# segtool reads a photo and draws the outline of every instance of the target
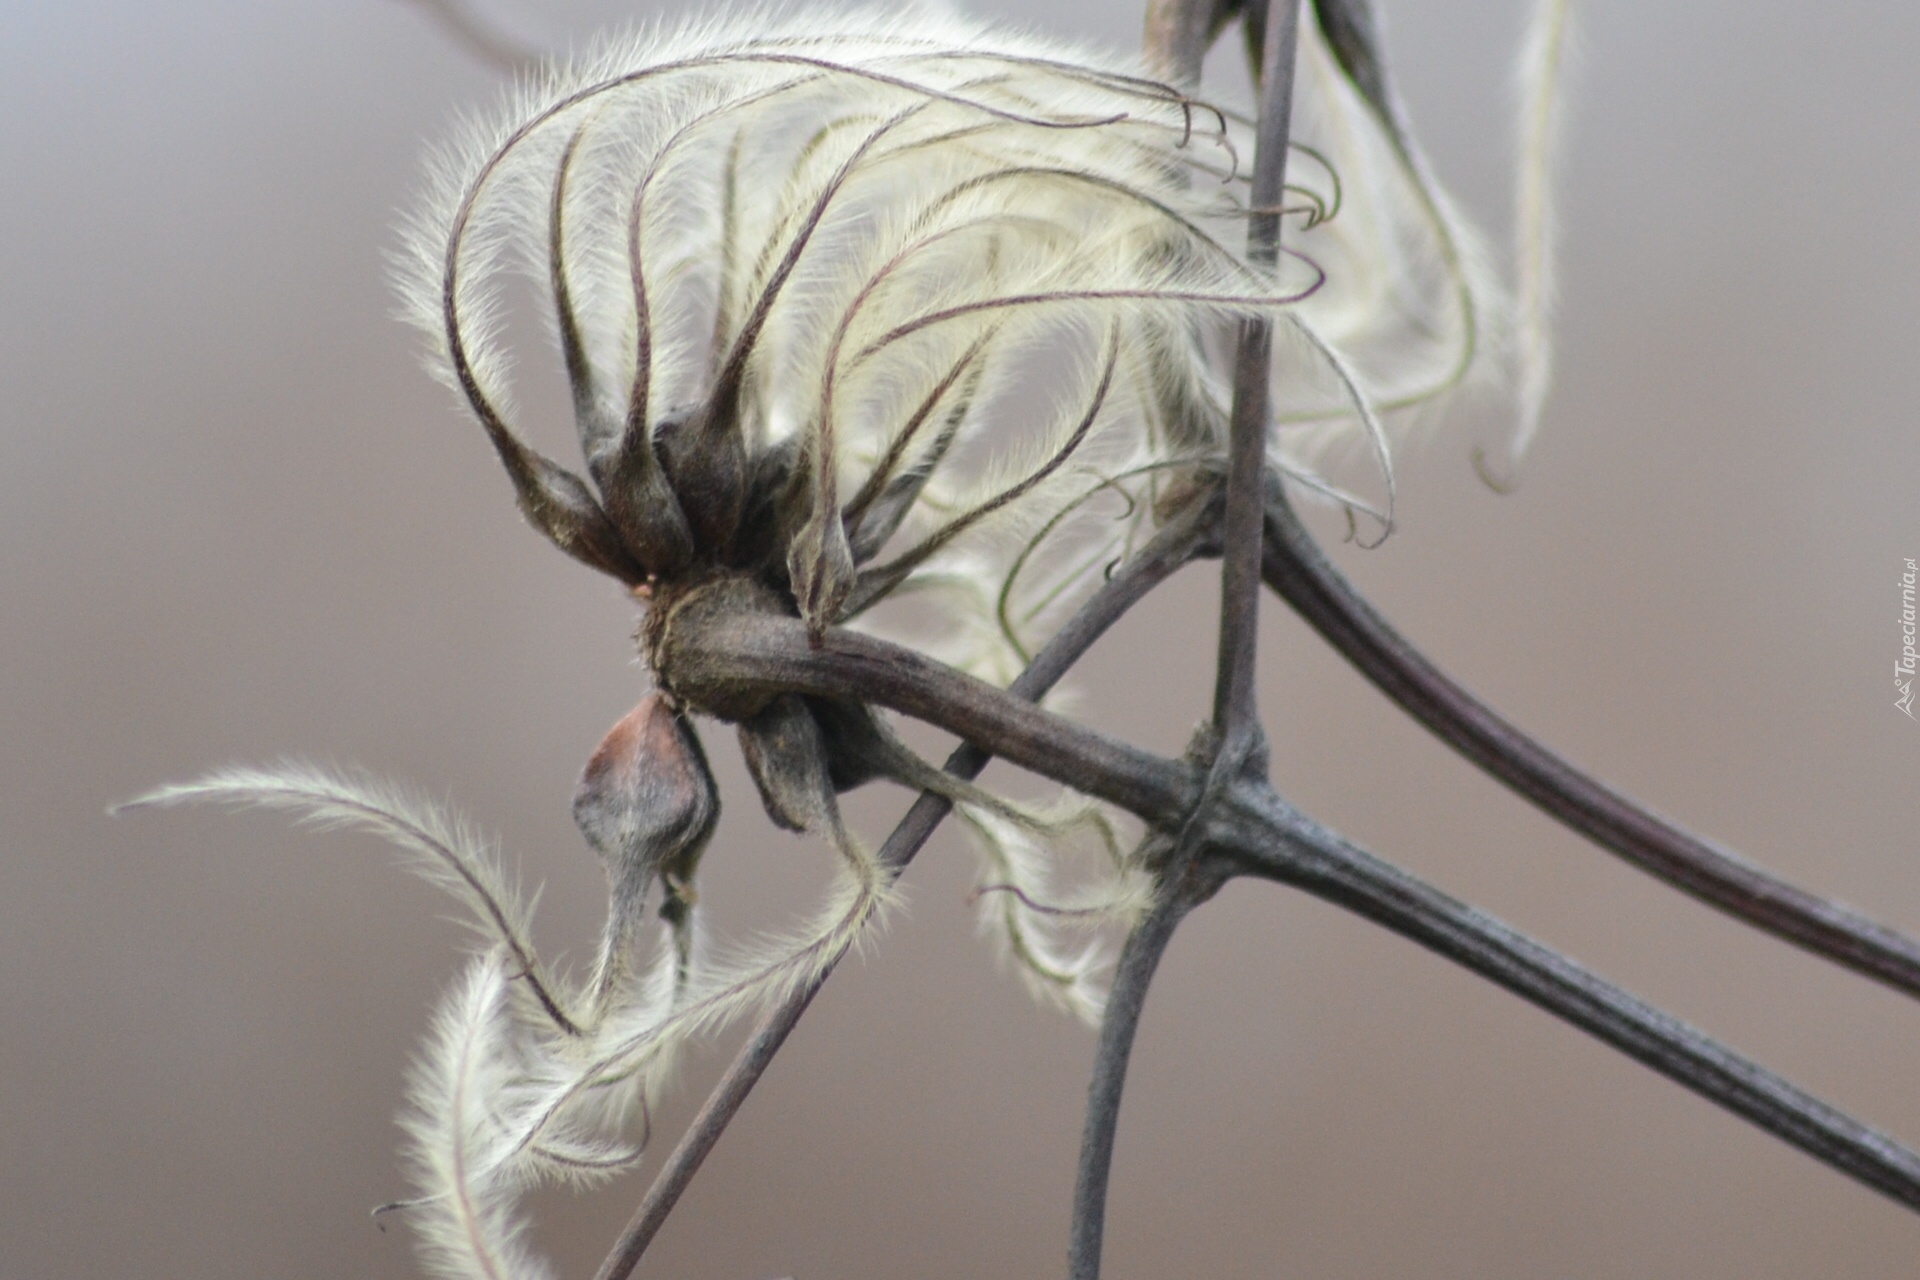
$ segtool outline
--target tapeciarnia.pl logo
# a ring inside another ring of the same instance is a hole
[[[1900,695],[1894,705],[1911,719],[1915,718],[1913,706],[1914,700],[1913,684],[1916,668],[1916,615],[1916,585],[1917,573],[1915,560],[1907,557],[1902,578],[1902,592],[1901,627],[1903,639],[1901,655],[1895,666],[1895,682]]]

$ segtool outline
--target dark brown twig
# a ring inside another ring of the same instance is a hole
[[[1232,861],[1235,869],[1290,883],[1363,915],[1486,976],[1681,1084],[1909,1207],[1920,1208],[1920,1156],[1527,938],[1324,831],[1279,799],[1263,779],[1239,776],[1204,818],[1200,847]],[[757,690],[785,689],[833,697],[860,697],[927,721],[1023,767],[1124,808],[1162,831],[1178,831],[1203,791],[1201,770],[1119,743],[906,649],[865,636],[829,630],[820,649],[811,648],[803,623],[788,618],[740,619],[737,614],[706,628],[689,618],[687,665],[717,687]]]
[[[1205,55],[1222,28],[1246,6],[1243,0],[1147,0],[1142,49],[1151,68],[1180,89],[1192,89],[1199,84]]]
[[[595,1280],[626,1280],[713,1148],[835,967],[829,962],[816,976],[766,1012],[670,1155],[599,1271]],[[1218,502],[1198,502],[1163,528],[1141,551],[1119,568],[1076,612],[1009,687],[1011,696],[1036,701],[1049,691],[1117,620],[1174,572],[1197,557],[1215,553],[1212,532],[1218,522]],[[902,872],[953,807],[947,797],[922,792],[884,843],[877,858],[894,876]],[[953,751],[944,767],[963,781],[977,777],[992,756],[968,742]]]
[[[1272,321],[1262,314],[1240,321],[1234,376],[1222,534],[1223,558],[1212,759],[1197,809],[1182,825],[1156,887],[1156,904],[1131,932],[1123,948],[1103,1024],[1090,1085],[1071,1226],[1069,1264],[1071,1280],[1098,1280],[1101,1263],[1106,1199],[1123,1086],[1138,1020],[1160,956],[1181,919],[1218,885],[1194,873],[1201,848],[1193,839],[1197,825],[1234,779],[1251,770],[1265,773],[1266,755],[1256,690],[1264,493],[1270,412]],[[1259,110],[1251,185],[1247,259],[1256,268],[1271,269],[1278,260],[1282,205],[1289,140],[1299,0],[1263,0],[1267,18],[1260,70]],[[1176,25],[1185,36],[1202,23],[1191,13]]]
[[[1133,1044],[1149,986],[1177,926],[1197,902],[1179,887],[1168,885],[1159,889],[1153,906],[1129,934],[1117,960],[1094,1060],[1074,1198],[1069,1254],[1069,1280],[1097,1280],[1101,1266],[1107,1193],[1122,1093]]]
[[[1357,592],[1314,542],[1276,483],[1268,488],[1265,581],[1370,681],[1449,746],[1555,818],[1639,868],[1742,921],[1910,995],[1920,996],[1920,942],[1795,886],[1676,825],[1583,772],[1504,719],[1413,647]]]
[[[787,691],[870,703],[931,723],[1019,766],[1124,809],[1161,828],[1178,829],[1197,801],[1202,779],[1194,770],[1047,712],[1010,693],[908,648],[862,633],[829,627],[814,645],[800,620],[775,615],[746,615],[723,609],[700,612],[683,610],[657,653],[661,671],[671,671],[675,691],[697,707],[730,697],[755,702]]]
[[[1223,546],[1221,623],[1214,711],[1220,765],[1237,770],[1260,733],[1254,678],[1257,661],[1257,627],[1267,438],[1270,424],[1269,389],[1272,325],[1265,315],[1241,321],[1234,378]],[[1283,201],[1286,158],[1288,149],[1299,0],[1270,0],[1262,60],[1258,126],[1249,205],[1256,210],[1277,210]],[[1280,218],[1276,212],[1257,212],[1249,219],[1247,259],[1257,267],[1272,268],[1279,258]]]
[[[1365,917],[1492,981],[1853,1178],[1912,1209],[1920,1209],[1920,1155],[1854,1119],[1688,1025],[1601,978],[1561,954],[1352,844],[1294,809],[1269,790],[1248,787],[1243,797],[1249,807],[1262,810],[1276,839],[1234,841],[1234,857],[1240,871],[1294,886]]]
[[[539,51],[499,31],[460,0],[405,0],[423,11],[472,55],[496,69],[509,74],[524,74],[537,68],[545,60]]]

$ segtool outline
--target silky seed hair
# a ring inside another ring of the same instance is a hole
[[[1573,0],[1535,0],[1516,74],[1518,178],[1515,194],[1516,427],[1509,447],[1512,467],[1518,468],[1539,429],[1550,387],[1553,355],[1551,321],[1558,290],[1555,244],[1558,235],[1557,178],[1564,127],[1565,84],[1578,51]]]

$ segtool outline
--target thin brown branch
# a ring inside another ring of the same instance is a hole
[[[719,1138],[821,988],[834,966],[829,965],[765,1014],[678,1143],[596,1275],[595,1280],[627,1280]]]
[[[1850,1117],[1687,1024],[1611,984],[1570,959],[1345,840],[1298,811],[1264,787],[1247,786],[1242,793],[1245,818],[1259,812],[1263,830],[1232,841],[1234,859],[1245,873],[1288,884],[1366,917],[1492,981],[1840,1171],[1912,1209],[1920,1209],[1920,1154]]]
[[[627,1280],[691,1181],[834,969],[837,960],[766,1012],[668,1158],[596,1276],[596,1280]],[[1218,523],[1218,501],[1197,502],[1173,520],[1094,592],[1007,690],[1012,696],[1036,701],[1045,695],[1116,621],[1168,577],[1195,558],[1216,553],[1214,531]],[[917,798],[876,855],[895,877],[903,871],[952,808],[950,799],[927,791]],[[979,775],[992,756],[968,742],[955,750],[944,765],[947,772],[968,782]]]
[[[1205,815],[1201,847],[1233,860],[1238,869],[1297,885],[1423,944],[1506,987],[1701,1095],[1909,1207],[1920,1208],[1920,1157],[1550,950],[1324,831],[1280,800],[1264,780],[1241,776]],[[1127,809],[1162,831],[1179,831],[1204,790],[1201,770],[1109,739],[897,645],[829,630],[820,649],[810,648],[803,623],[787,618],[746,619],[694,618],[675,660],[697,675],[696,689],[744,688],[767,695],[783,689],[829,696],[863,698],[934,724],[1026,768]]]
[[[1130,932],[1118,958],[1094,1060],[1075,1191],[1069,1253],[1069,1280],[1098,1280],[1101,1266],[1107,1194],[1121,1099],[1134,1039],[1152,978],[1178,924],[1195,905],[1193,898],[1174,886],[1162,886],[1151,909]]]
[[[1192,809],[1201,781],[1193,770],[1044,711],[1021,698],[906,647],[857,632],[828,627],[815,646],[801,620],[770,614],[745,615],[717,600],[711,608],[696,600],[674,614],[655,654],[655,669],[676,694],[694,708],[724,712],[759,705],[785,691],[867,702],[931,723],[1018,765],[1127,810],[1160,827],[1177,827]]]
[[[1463,756],[1560,821],[1634,865],[1742,921],[1910,995],[1920,996],[1920,942],[1787,882],[1718,845],[1690,833],[1582,771],[1503,718],[1420,653],[1360,595],[1316,545],[1276,483],[1268,492],[1266,583],[1387,696]]]
[[[1233,780],[1247,774],[1265,775],[1266,754],[1256,690],[1266,451],[1270,426],[1271,320],[1262,314],[1241,319],[1235,365],[1222,530],[1223,558],[1211,760],[1202,796],[1166,849],[1154,907],[1130,934],[1119,959],[1090,1081],[1070,1235],[1069,1270],[1072,1280],[1098,1280],[1102,1256],[1106,1201],[1123,1088],[1137,1026],[1158,961],[1182,918],[1218,886],[1203,871],[1196,835]],[[1270,269],[1278,262],[1291,113],[1299,0],[1258,0],[1267,16],[1260,72],[1259,110],[1250,194],[1247,259],[1257,269]],[[1171,52],[1178,61],[1193,61],[1198,12],[1177,14]],[[1149,14],[1150,39],[1158,16]]]
[[[544,61],[541,52],[503,33],[477,14],[463,0],[405,0],[423,11],[469,53],[481,61],[507,74],[524,74],[537,68]]]
[[[1315,16],[1328,46],[1345,75],[1387,129],[1390,139],[1405,161],[1413,154],[1400,108],[1390,84],[1371,0],[1315,0]]]
[[[1214,709],[1220,767],[1235,771],[1253,749],[1260,732],[1255,687],[1263,499],[1270,412],[1271,321],[1263,315],[1241,320],[1234,378],[1223,552],[1221,621]],[[1263,48],[1255,158],[1249,202],[1253,210],[1277,210],[1282,203],[1289,137],[1299,0],[1270,0]],[[1257,212],[1249,220],[1247,258],[1258,267],[1272,268],[1279,254],[1280,218],[1276,212]]]
[[[1148,0],[1143,35],[1143,51],[1150,69],[1180,89],[1191,89],[1199,85],[1205,55],[1222,28],[1245,6],[1245,0]]]

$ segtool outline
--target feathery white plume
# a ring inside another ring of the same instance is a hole
[[[529,937],[526,905],[498,868],[492,846],[461,816],[447,811],[411,790],[356,771],[334,771],[309,763],[289,761],[265,768],[234,766],[218,769],[194,781],[160,787],[117,808],[168,807],[191,803],[209,803],[292,812],[301,823],[322,828],[360,829],[375,834],[413,855],[410,867],[457,898],[468,909],[468,922],[491,943],[503,947],[545,1014],[562,1031],[574,1028],[570,994],[544,971]]]
[[[523,1224],[512,1213],[520,1188],[504,1172],[503,1146],[510,1138],[502,1116],[512,1099],[519,1070],[508,1008],[508,973],[499,952],[476,959],[441,1004],[424,1056],[414,1071],[411,1112],[405,1117],[423,1197],[410,1205],[425,1259],[436,1273],[459,1280],[547,1280],[552,1271],[528,1251]]]
[[[564,1012],[582,1005],[585,997],[544,974],[528,937],[524,908],[495,868],[491,851],[464,821],[402,789],[359,775],[288,763],[271,769],[227,768],[193,782],[159,788],[121,808],[207,802],[285,810],[311,825],[356,827],[381,835],[416,855],[415,866],[468,905],[482,931],[495,942],[445,998],[416,1077],[406,1126],[412,1136],[421,1195],[402,1204],[419,1220],[423,1251],[439,1273],[468,1280],[535,1280],[548,1270],[527,1252],[511,1210],[526,1188],[539,1181],[589,1182],[633,1165],[643,1147],[625,1137],[635,1111],[647,1110],[646,1090],[688,1038],[806,981],[847,953],[885,900],[892,881],[834,820],[829,838],[843,853],[836,885],[811,925],[687,973],[671,945],[665,945],[651,972],[621,988],[621,999],[594,1022]],[[538,997],[537,1003],[512,998],[523,978]]]
[[[1103,926],[1131,924],[1151,903],[1151,877],[1123,858],[1111,857],[1091,885],[1065,886],[1058,874],[1060,842],[1038,840],[1032,827],[970,805],[958,809],[983,859],[981,883],[975,894],[981,930],[992,938],[1032,994],[1041,1001],[1064,1009],[1090,1025],[1097,1025],[1105,1004],[1105,984],[1114,960],[1112,949],[1093,931]],[[1082,802],[1074,811],[1056,815],[1055,826],[1077,826],[1096,833],[1112,854],[1111,835],[1100,812]]]
[[[1225,351],[1237,317],[1286,312],[1305,336],[1275,360],[1273,460],[1315,490],[1391,521],[1390,414],[1438,400],[1475,366],[1480,316],[1493,302],[1466,235],[1413,152],[1348,81],[1311,23],[1303,38],[1286,248],[1278,269],[1246,259],[1248,121],[1147,78],[1139,63],[944,13],[764,9],[645,32],[520,88],[494,124],[474,125],[444,157],[401,259],[402,292],[442,377],[461,390],[506,460],[530,517],[571,553],[626,580],[671,582],[709,565],[778,579],[815,630],[857,615],[922,572],[1007,574],[1031,535],[1073,543],[1055,517],[1094,479],[1151,506],[1171,467],[1217,464],[1225,435]],[[598,493],[525,448],[512,428],[508,353],[498,305],[513,271],[544,284],[572,390],[582,449]],[[1321,473],[1346,442],[1357,442],[1386,481],[1379,498],[1361,499]]]
[[[1510,465],[1517,468],[1538,430],[1550,384],[1552,360],[1551,317],[1556,298],[1555,245],[1558,229],[1556,194],[1567,80],[1576,42],[1572,0],[1534,0],[1519,66],[1520,130],[1516,214],[1517,421],[1510,449]]]

